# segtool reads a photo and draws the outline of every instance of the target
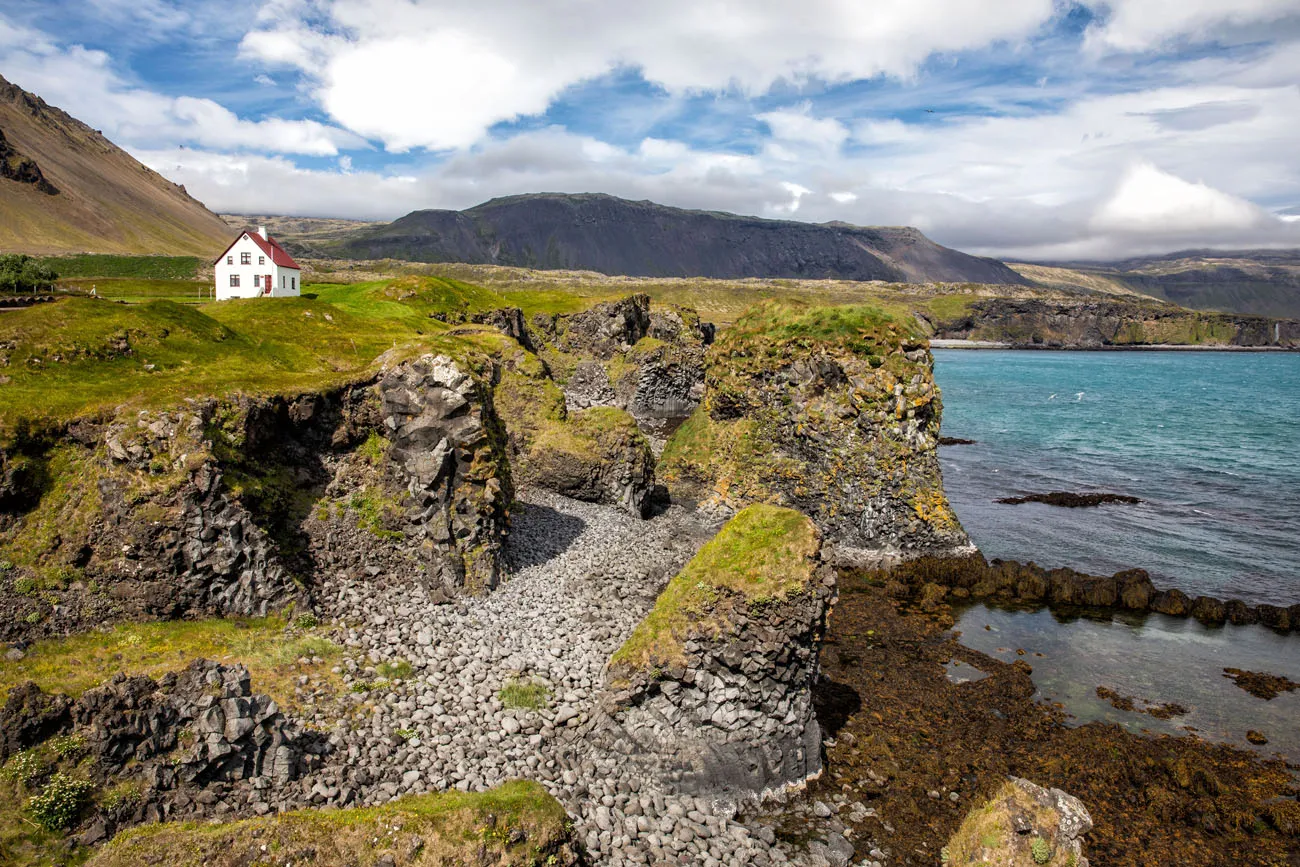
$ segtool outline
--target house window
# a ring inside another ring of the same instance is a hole
[[[287,283],[287,278],[285,275],[281,275],[282,277],[282,288],[285,288]]]
[[[290,284],[291,282],[290,288],[294,290],[298,289],[297,288],[296,283],[296,278],[290,278]]]
[[[251,252],[242,252],[241,255],[241,265],[251,265]]]
[[[233,255],[229,255],[228,257],[227,255],[227,264],[229,265],[233,265],[234,263],[234,259]]]
[[[230,285],[232,288],[236,288],[240,286],[240,276],[236,274],[232,274],[230,277]]]

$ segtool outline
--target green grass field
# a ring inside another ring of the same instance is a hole
[[[41,262],[53,268],[61,278],[131,278],[157,280],[193,280],[205,263],[201,258],[190,256],[162,256],[95,254],[42,257]]]
[[[294,680],[305,673],[339,687],[343,681],[330,670],[342,654],[342,649],[312,629],[287,631],[287,622],[279,617],[119,624],[111,629],[37,642],[20,661],[0,660],[0,697],[22,682],[33,680],[46,692],[62,692],[74,697],[121,672],[155,677],[183,669],[196,658],[242,663],[248,667],[255,692],[270,694],[283,707],[294,708]],[[320,657],[322,663],[303,666],[296,664],[299,657]]]
[[[170,300],[150,300],[131,305],[77,296],[0,315],[0,356],[5,355],[4,388],[0,390],[0,433],[12,433],[22,421],[63,420],[126,406],[145,408],[173,407],[186,397],[239,393],[290,393],[352,381],[374,368],[383,353],[443,352],[459,358],[498,349],[506,338],[490,327],[453,326],[431,318],[430,314],[497,303],[477,288],[429,277],[395,292],[388,283],[340,286],[309,287],[304,298],[243,300],[183,305]]]
[[[57,284],[58,288],[88,295],[93,292],[100,298],[131,303],[142,303],[155,300],[165,300],[185,304],[197,304],[212,301],[214,289],[212,282],[203,280],[124,277],[81,277],[67,278],[61,277]]]

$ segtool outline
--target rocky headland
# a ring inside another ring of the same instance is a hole
[[[1186,611],[1208,618],[1216,600],[1187,600],[1138,574],[1099,578],[982,561],[944,497],[937,458],[941,404],[925,339],[912,321],[872,308],[760,304],[720,334],[695,313],[636,294],[576,306],[545,295],[518,308],[466,283],[408,278],[361,290],[344,304],[221,307],[243,315],[288,316],[287,329],[320,328],[339,348],[383,327],[406,336],[357,369],[335,356],[295,388],[209,396],[156,387],[145,400],[87,402],[85,410],[9,413],[0,450],[0,604],[4,604],[0,776],[0,847],[26,865],[55,850],[100,862],[244,863],[249,838],[295,863],[705,864],[929,864],[977,796],[995,796],[1008,772],[1056,785],[1048,768],[1003,767],[920,795],[943,806],[945,822],[914,825],[901,800],[881,797],[902,766],[859,767],[841,750],[911,711],[859,684],[847,695],[825,671],[826,646],[840,668],[878,643],[836,604],[846,588],[879,585],[880,617],[912,604],[942,616],[947,599],[985,597]],[[103,364],[163,384],[156,362],[174,331],[247,347],[239,331],[166,307],[146,310],[173,323],[154,332],[104,330],[102,343],[38,345],[18,330],[8,351],[33,381]],[[115,647],[123,669],[105,682],[87,682],[74,657],[99,639]],[[1056,832],[1077,810],[1056,795],[1034,833],[1071,854],[1082,828]],[[1293,612],[1227,603],[1221,614],[1293,629]],[[1251,806],[1270,840],[1288,832],[1288,807]],[[925,626],[908,620],[898,646],[932,643]],[[285,653],[221,637],[247,630]],[[58,301],[55,311],[117,312]],[[1060,725],[1049,712],[1033,730]]]
[[[981,342],[991,345],[1028,349],[1116,349],[1160,346],[1297,349],[1300,345],[1300,320],[1226,313],[1196,311],[1144,299],[1078,296],[1067,298],[991,298],[975,300],[957,316],[921,316],[922,321],[935,338]]]

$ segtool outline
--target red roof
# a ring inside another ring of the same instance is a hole
[[[243,237],[248,236],[270,257],[274,265],[297,270],[301,270],[300,266],[293,259],[274,238],[263,239],[257,231],[246,231],[241,233],[221,255],[217,257],[214,264],[218,264]]]

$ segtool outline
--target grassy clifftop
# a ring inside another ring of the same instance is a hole
[[[0,316],[0,436],[11,433],[22,420],[65,420],[112,410],[123,404],[136,408],[170,407],[186,398],[232,393],[289,393],[351,381],[378,367],[382,358],[438,351],[456,357],[498,350],[504,338],[494,328],[451,324],[434,319],[431,314],[505,306],[493,293],[453,281],[422,278],[405,282],[324,287],[318,297],[184,305],[163,300],[131,305],[76,296]]]
[[[679,663],[683,655],[682,642],[691,636],[717,636],[727,628],[728,612],[738,598],[753,606],[781,600],[804,590],[812,579],[821,538],[812,521],[797,511],[766,505],[751,505],[734,516],[669,583],[651,611],[611,659],[611,664],[644,670]]]
[[[323,867],[383,863],[410,865],[494,864],[501,867],[564,866],[578,863],[569,842],[569,823],[563,807],[536,782],[512,782],[483,793],[450,792],[404,798],[379,807],[344,810],[297,811],[270,817],[209,826],[196,823],[146,825],[121,834],[87,863],[93,867],[124,867],[141,864],[166,864],[172,867],[232,867],[253,864],[309,863]]]

